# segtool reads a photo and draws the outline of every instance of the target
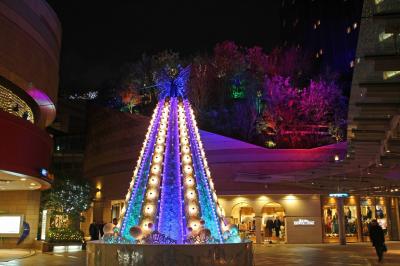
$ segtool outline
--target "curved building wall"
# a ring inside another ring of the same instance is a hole
[[[55,116],[55,105],[57,98],[59,75],[59,56],[61,44],[61,25],[55,13],[45,1],[25,0],[18,1],[8,0],[2,0],[0,4],[0,76],[13,83],[24,91],[37,102],[41,110],[41,120],[37,122],[42,126],[51,124]]]
[[[49,169],[51,158],[53,141],[44,128],[52,123],[55,117],[59,75],[59,55],[61,43],[61,26],[55,13],[44,0],[0,0],[0,127],[1,131],[0,146],[0,214],[16,214],[23,215],[23,220],[30,225],[30,233],[23,242],[17,245],[19,237],[12,235],[2,236],[0,243],[0,248],[19,247],[33,247],[37,236],[39,221],[40,191],[50,187],[52,180],[47,177],[45,169]]]

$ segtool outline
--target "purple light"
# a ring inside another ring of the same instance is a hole
[[[183,243],[182,209],[176,205],[178,200],[178,206],[180,206],[181,194],[180,169],[179,142],[177,111],[177,98],[173,96],[170,100],[170,111],[164,160],[164,165],[162,183],[161,202],[159,216],[158,231],[174,239],[179,243]]]
[[[177,155],[177,159],[176,163],[178,166],[176,169],[176,176],[178,180],[178,185],[179,199],[181,203],[180,208],[180,219],[181,239],[181,244],[183,241],[184,232],[183,227],[183,219],[185,219],[183,212],[184,205],[182,203],[182,180],[181,169],[180,164],[181,166],[181,161],[179,149],[180,144],[179,135],[179,130],[178,109],[178,101],[175,97],[174,100],[174,118],[173,118],[175,122],[175,139],[174,137],[175,143],[174,142],[175,150],[175,154]]]
[[[186,113],[189,132],[190,136],[191,134],[191,139],[193,139],[192,144],[193,142],[192,149],[193,149],[192,153],[196,152],[198,157],[199,158],[203,158],[202,157],[199,150],[199,146],[197,142],[195,126],[194,125],[194,119],[192,115],[191,116],[190,108],[189,104],[187,100],[184,100],[185,113]],[[213,214],[214,220],[216,224],[219,235],[219,238],[221,242],[223,242],[222,238],[222,234],[220,226],[219,220],[217,217],[215,207],[213,203],[214,201],[211,196],[210,193],[210,189],[202,160],[200,159],[199,161],[200,167],[202,170],[201,177],[199,178],[203,178],[203,180],[206,186],[208,199],[210,200],[212,209],[213,209]],[[216,206],[216,201],[215,204]]]
[[[145,150],[143,154],[137,174],[135,178],[134,184],[134,188],[130,196],[129,203],[127,207],[126,206],[126,210],[120,232],[121,231],[124,235],[124,232],[126,225],[127,220],[131,218],[135,218],[136,217],[131,217],[131,209],[133,206],[131,205],[132,201],[133,198],[136,197],[138,186],[139,180],[143,178],[142,175],[144,165],[143,165],[147,158],[150,154],[149,154],[151,150],[149,147],[151,142],[155,143],[155,134],[157,133],[156,129],[157,129],[161,119],[161,115],[164,104],[164,100],[160,100],[159,102],[156,110],[157,114],[153,124],[151,128],[149,136],[146,143],[145,144]]]
[[[33,88],[28,89],[27,93],[31,96],[38,105],[41,110],[41,113],[45,116],[46,120],[46,125],[52,124],[50,123],[55,120],[56,113],[56,109],[54,104],[47,94],[39,89],[35,88],[31,87]]]

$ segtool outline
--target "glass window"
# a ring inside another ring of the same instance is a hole
[[[382,228],[384,232],[385,236],[387,236],[387,212],[385,202],[385,197],[362,197],[360,202],[361,207],[362,223],[362,231],[363,236],[369,236],[369,226],[372,219],[376,219],[379,224]]]
[[[338,226],[337,211],[336,206],[332,208],[331,206],[325,206],[324,209],[324,214],[325,232],[325,236],[330,237],[337,237],[339,229]]]
[[[323,212],[324,234],[325,239],[329,240],[330,239],[335,239],[337,238],[339,233],[338,218],[337,213],[336,202],[334,198],[328,198],[324,200]]]
[[[350,238],[346,240],[350,241],[356,241],[357,239],[357,227],[358,223],[357,210],[357,204],[356,200],[354,196],[350,196],[349,198],[345,199],[344,204],[344,213],[345,227],[346,237]]]
[[[116,218],[119,219],[121,211],[124,205],[124,202],[122,201],[115,201],[113,202],[112,203],[111,213],[111,217],[112,219]]]
[[[376,199],[375,212],[375,216],[377,220],[377,221],[382,228],[385,234],[386,237],[387,233],[387,214],[385,202],[385,198],[383,197],[377,197]]]
[[[368,236],[369,234],[369,225],[372,219],[375,219],[375,209],[374,202],[373,198],[367,197],[362,197],[360,202],[362,227],[362,235],[364,236]]]
[[[357,237],[357,215],[356,206],[344,206],[345,224],[345,229],[347,238],[348,237]]]

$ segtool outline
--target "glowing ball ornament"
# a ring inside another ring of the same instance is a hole
[[[129,232],[132,237],[136,239],[140,239],[142,236],[142,230],[141,228],[137,226],[134,226],[130,228]]]
[[[154,209],[155,208],[151,205],[146,205],[145,208],[145,210],[144,210],[147,215],[151,215],[153,213]]]
[[[192,162],[191,157],[190,155],[186,155],[182,156],[182,162],[186,164],[190,164]]]
[[[157,145],[155,149],[155,152],[159,154],[162,154],[164,151],[164,146],[160,145]]]
[[[186,178],[185,182],[187,186],[193,186],[194,184],[194,179],[191,177],[187,177],[189,178]]]
[[[149,190],[147,193],[147,199],[151,200],[155,199],[157,194],[156,195],[156,191],[152,190]]]
[[[200,222],[197,220],[193,220],[190,222],[190,226],[193,230],[194,231],[198,231],[200,228]]]
[[[151,169],[151,172],[154,174],[159,174],[161,170],[161,168],[159,164],[154,164]]]
[[[187,198],[191,200],[195,199],[196,195],[194,191],[195,190],[189,189],[191,190],[188,190],[186,194]]]
[[[112,234],[110,235],[114,234],[114,224],[110,223],[108,223],[103,226],[103,230],[104,234]]]
[[[161,163],[163,158],[161,155],[155,155],[153,158],[153,162],[159,164],[157,163]]]
[[[190,148],[187,146],[183,146],[182,149],[182,153],[185,154],[189,154],[190,152]]]
[[[150,179],[149,183],[152,185],[157,185],[159,181],[159,178],[155,175],[153,176],[151,176]]]
[[[189,205],[188,210],[189,210],[189,214],[192,215],[193,215],[197,214],[198,210],[196,206],[194,205]]]
[[[183,170],[186,175],[191,175],[193,173],[193,169],[190,165],[186,165]]]

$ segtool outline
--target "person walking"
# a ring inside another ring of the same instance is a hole
[[[265,225],[265,232],[266,240],[270,245],[272,242],[272,238],[271,240],[272,234],[272,233],[274,225],[273,220],[272,222],[271,218],[267,218],[266,222],[265,223],[266,227]]]
[[[94,222],[90,224],[89,229],[89,233],[92,241],[93,240],[99,240],[99,229],[97,224],[96,221],[92,221]]]
[[[275,233],[278,243],[280,239],[281,222],[279,218],[280,217],[275,217],[274,224]]]
[[[103,221],[101,223],[97,224],[98,228],[98,232],[100,233],[100,238],[102,238],[104,234],[103,228],[105,224]]]
[[[378,261],[381,262],[383,258],[383,253],[386,252],[387,248],[386,248],[384,235],[382,227],[378,224],[376,219],[373,219],[370,224],[369,233],[370,239],[374,247],[375,247],[376,253],[378,257]]]

